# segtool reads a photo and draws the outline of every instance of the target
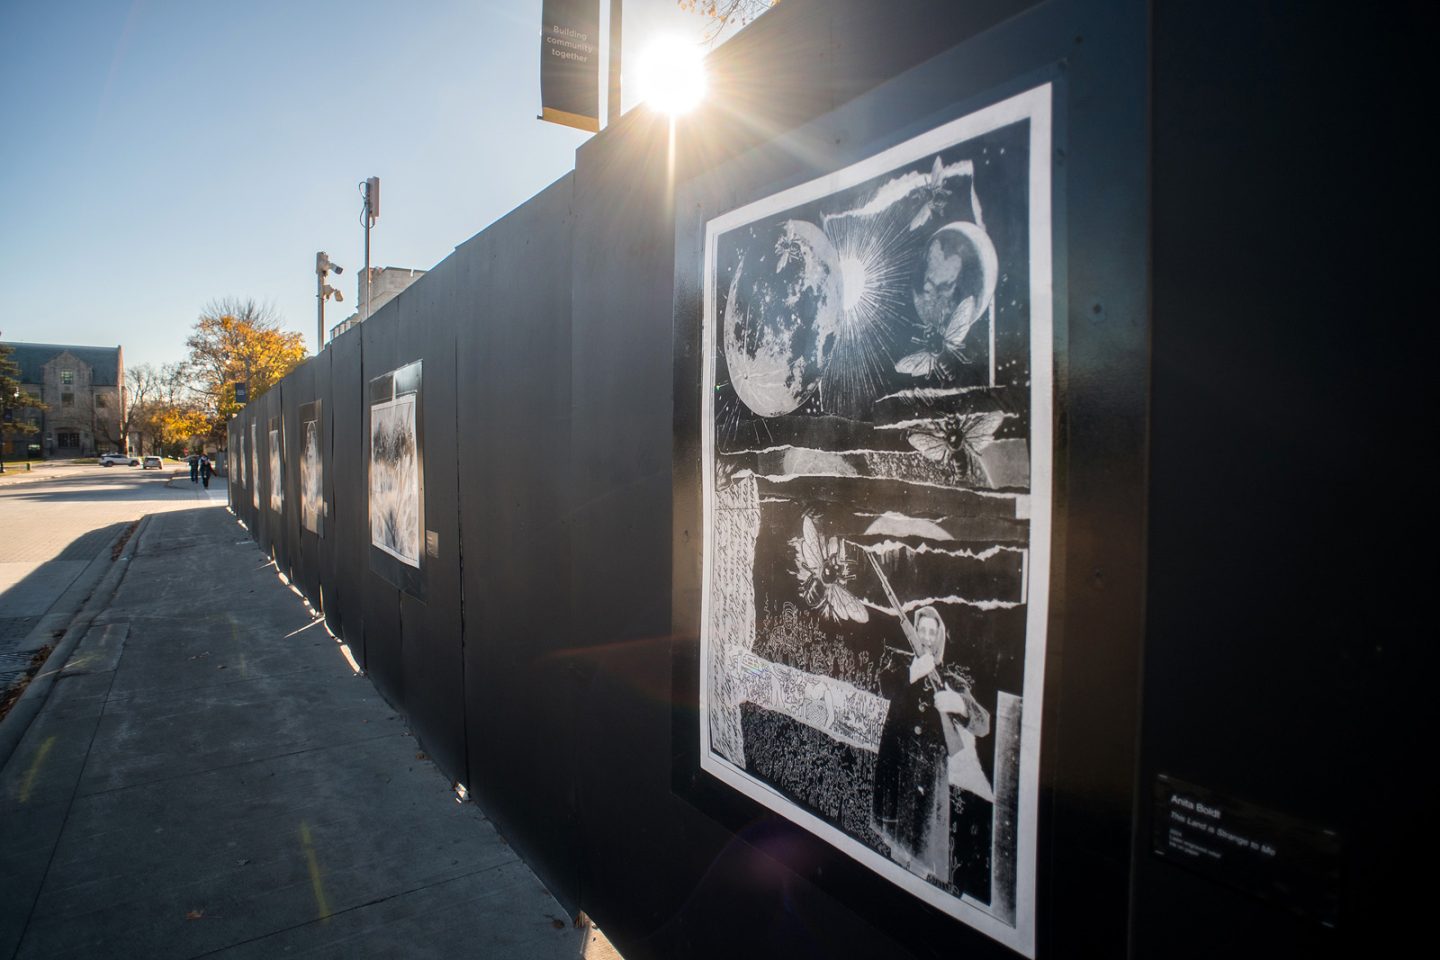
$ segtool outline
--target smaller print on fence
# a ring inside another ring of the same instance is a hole
[[[421,551],[420,442],[417,426],[417,405],[422,364],[418,361],[370,381],[369,513],[372,545],[410,567],[419,568]]]
[[[268,434],[270,479],[269,502],[270,509],[277,513],[283,513],[284,489],[283,458],[283,426],[282,417],[270,417]]]
[[[324,499],[323,494],[323,465],[321,453],[321,426],[320,419],[321,401],[317,400],[300,408],[300,418],[302,453],[300,467],[301,520],[304,529],[318,536],[323,536]]]

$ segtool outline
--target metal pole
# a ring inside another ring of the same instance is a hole
[[[621,89],[623,0],[611,0],[610,11],[609,78],[607,101],[607,126],[614,124],[621,116]]]
[[[318,356],[323,349],[324,341],[324,275],[318,268],[316,272],[317,278],[317,340],[316,355]]]
[[[368,320],[370,316],[371,288],[370,243],[371,221],[368,197],[365,207],[364,251],[365,267],[365,315],[364,319]]]

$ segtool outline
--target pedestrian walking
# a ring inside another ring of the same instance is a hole
[[[198,471],[204,488],[208,489],[211,476],[213,472],[213,466],[208,456],[201,456],[199,459]]]
[[[190,479],[192,483],[198,482],[199,476],[200,456],[191,453],[188,459],[190,470]]]

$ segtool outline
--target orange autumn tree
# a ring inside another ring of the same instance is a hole
[[[712,40],[729,25],[745,25],[771,8],[780,0],[677,0],[680,9],[700,15],[708,21],[705,36],[706,41]]]
[[[194,438],[206,436],[212,429],[212,420],[204,410],[172,407],[160,412],[157,420],[158,432],[161,443],[167,448],[173,449],[187,447]]]
[[[194,389],[208,418],[206,429],[196,432],[223,444],[227,421],[243,406],[235,401],[235,383],[249,383],[249,400],[254,400],[307,358],[303,333],[281,330],[279,318],[269,306],[259,304],[252,299],[225,298],[211,302],[201,314],[187,342],[189,353],[187,364]]]

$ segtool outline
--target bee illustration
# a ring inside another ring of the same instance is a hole
[[[980,454],[995,440],[994,434],[1004,420],[1004,413],[999,410],[979,413],[948,415],[931,428],[910,432],[905,439],[928,460],[942,464],[962,460],[971,473],[987,486],[993,483]]]
[[[805,248],[802,239],[793,227],[794,221],[787,221],[782,235],[775,245],[775,253],[778,255],[775,270],[777,274],[785,268],[793,256],[799,264],[804,262]]]
[[[971,362],[961,351],[968,333],[991,305],[997,284],[998,258],[993,243],[983,228],[973,223],[958,221],[943,226],[931,237],[916,275],[912,292],[914,304],[921,323],[919,335],[911,338],[920,348],[896,362],[896,371],[918,378],[938,374],[945,380],[952,378],[947,361],[952,355],[961,362]]]
[[[908,226],[911,231],[918,229],[929,221],[932,217],[940,215],[947,199],[950,195],[950,191],[944,188],[944,167],[940,157],[936,155],[928,183],[924,184],[920,189],[924,198],[924,203]]]
[[[796,575],[801,585],[801,595],[809,607],[834,620],[850,620],[860,623],[868,622],[868,612],[862,603],[844,586],[855,577],[857,561],[849,558],[846,543],[835,537],[823,538],[813,518],[807,514],[802,520],[802,536],[791,540],[790,544],[794,548],[797,567]]]

